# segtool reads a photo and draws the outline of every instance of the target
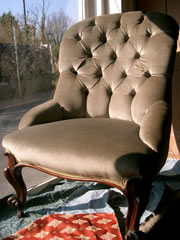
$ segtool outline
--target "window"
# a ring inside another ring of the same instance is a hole
[[[121,11],[121,0],[79,0],[79,17],[80,19],[84,19],[90,17],[96,16],[104,14],[113,13],[120,13]]]
[[[0,0],[1,9],[0,10],[0,100],[0,142],[7,133],[17,129],[19,120],[28,110],[37,105],[48,100],[52,97],[59,76],[58,67],[58,63],[59,47],[63,34],[73,23],[86,18],[108,13],[121,12],[121,1],[111,0],[21,0]],[[0,167],[1,171],[0,176],[1,185],[0,192],[0,198],[12,191],[11,187],[4,178],[2,171],[7,165],[7,160],[3,155],[3,149],[0,147],[0,153],[2,157],[2,161],[0,161]],[[47,180],[48,176],[31,169],[23,169],[27,172],[24,176],[25,180],[29,187],[35,183]]]
[[[79,20],[79,15],[78,0],[68,0],[64,1],[60,0],[0,0],[1,9],[0,10],[0,143],[4,135],[17,129],[19,121],[24,113],[33,107],[47,100],[52,97],[59,74],[57,61],[58,63],[59,46],[63,33],[74,23]],[[0,165],[1,170],[0,175],[1,186],[0,191],[0,198],[13,191],[3,176],[3,170],[7,165],[7,160],[4,156],[2,146],[0,149],[1,158]],[[43,181],[47,179],[46,175],[30,169],[26,170],[28,174],[24,174],[26,182],[31,186],[35,183]]]

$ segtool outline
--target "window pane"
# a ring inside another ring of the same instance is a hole
[[[2,141],[3,136],[17,128],[19,121],[25,112],[37,105],[48,100],[52,97],[59,75],[57,61],[58,63],[59,46],[64,32],[74,23],[78,20],[78,0],[4,0],[0,0],[1,7],[0,10],[0,141]],[[3,149],[0,147],[0,153],[2,160],[0,163],[0,179],[1,183],[0,198],[11,191],[8,184],[3,176],[2,170],[7,166],[7,160],[3,155]],[[41,174],[42,176],[35,174],[32,179],[32,172],[29,168],[25,177],[29,187],[48,177]],[[2,194],[2,187],[4,191]]]

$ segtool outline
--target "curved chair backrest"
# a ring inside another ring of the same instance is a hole
[[[171,113],[171,81],[175,56],[178,31],[178,26],[173,18],[160,13],[144,13],[139,11],[120,14],[106,15],[85,20],[74,25],[64,34],[60,48],[60,58],[59,62],[60,78],[53,99],[30,110],[22,119],[19,126],[20,130],[7,135],[3,140],[3,147],[7,150],[8,160],[8,167],[4,171],[6,177],[16,191],[16,198],[8,198],[9,205],[18,207],[18,215],[22,217],[26,196],[26,188],[21,175],[21,168],[25,166],[32,167],[56,176],[74,180],[95,181],[117,187],[125,193],[128,201],[128,211],[126,219],[126,239],[138,239],[139,221],[148,201],[152,180],[160,170],[166,160],[169,140]],[[75,120],[71,118],[84,118]],[[106,119],[94,119],[98,117]],[[63,119],[72,119],[67,121]]]
[[[177,25],[175,21],[166,15],[158,13],[144,13],[139,11],[133,12],[100,16],[82,21],[72,26],[64,35],[60,48],[60,59],[59,63],[60,79],[55,94],[55,98],[64,110],[65,118],[80,117],[106,117],[132,121],[141,126],[144,115],[152,105],[160,101],[167,102],[167,90],[169,86],[168,77],[171,76],[173,63],[172,48],[176,47],[177,29]]]

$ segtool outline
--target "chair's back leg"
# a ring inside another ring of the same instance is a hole
[[[15,157],[11,154],[9,153],[5,154],[8,156],[8,167],[4,169],[4,174],[6,178],[16,191],[16,197],[12,197],[8,198],[8,203],[10,207],[14,207],[18,209],[17,213],[18,217],[22,217],[24,213],[23,211],[24,209],[27,193],[26,185],[25,184],[21,174],[22,170],[22,166],[18,166],[18,162],[17,164]]]
[[[128,180],[128,182],[126,188],[126,194],[128,202],[128,211],[126,219],[126,240],[139,239],[141,238],[137,237],[141,235],[139,232],[139,227],[140,219],[147,205],[149,198],[151,187],[151,183],[149,180],[148,182],[141,179],[135,178]]]

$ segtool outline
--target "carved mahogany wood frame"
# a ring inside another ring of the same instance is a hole
[[[98,182],[102,184],[105,184],[110,186],[115,187],[124,193],[127,199],[128,203],[128,212],[126,218],[126,240],[139,239],[139,224],[140,218],[146,207],[149,197],[151,186],[151,181],[146,181],[142,179],[138,178],[131,178],[126,181],[125,187],[123,187],[110,181],[102,179],[94,179],[83,177],[76,177],[60,174],[46,170],[38,166],[22,163],[18,163],[13,155],[9,153],[5,153],[8,157],[8,167],[4,169],[4,174],[6,178],[16,191],[16,197],[9,197],[8,202],[9,206],[17,208],[17,214],[19,217],[23,217],[27,193],[27,189],[22,176],[22,167],[30,167],[41,171],[51,175],[57,177],[65,179],[81,181],[87,181]]]

